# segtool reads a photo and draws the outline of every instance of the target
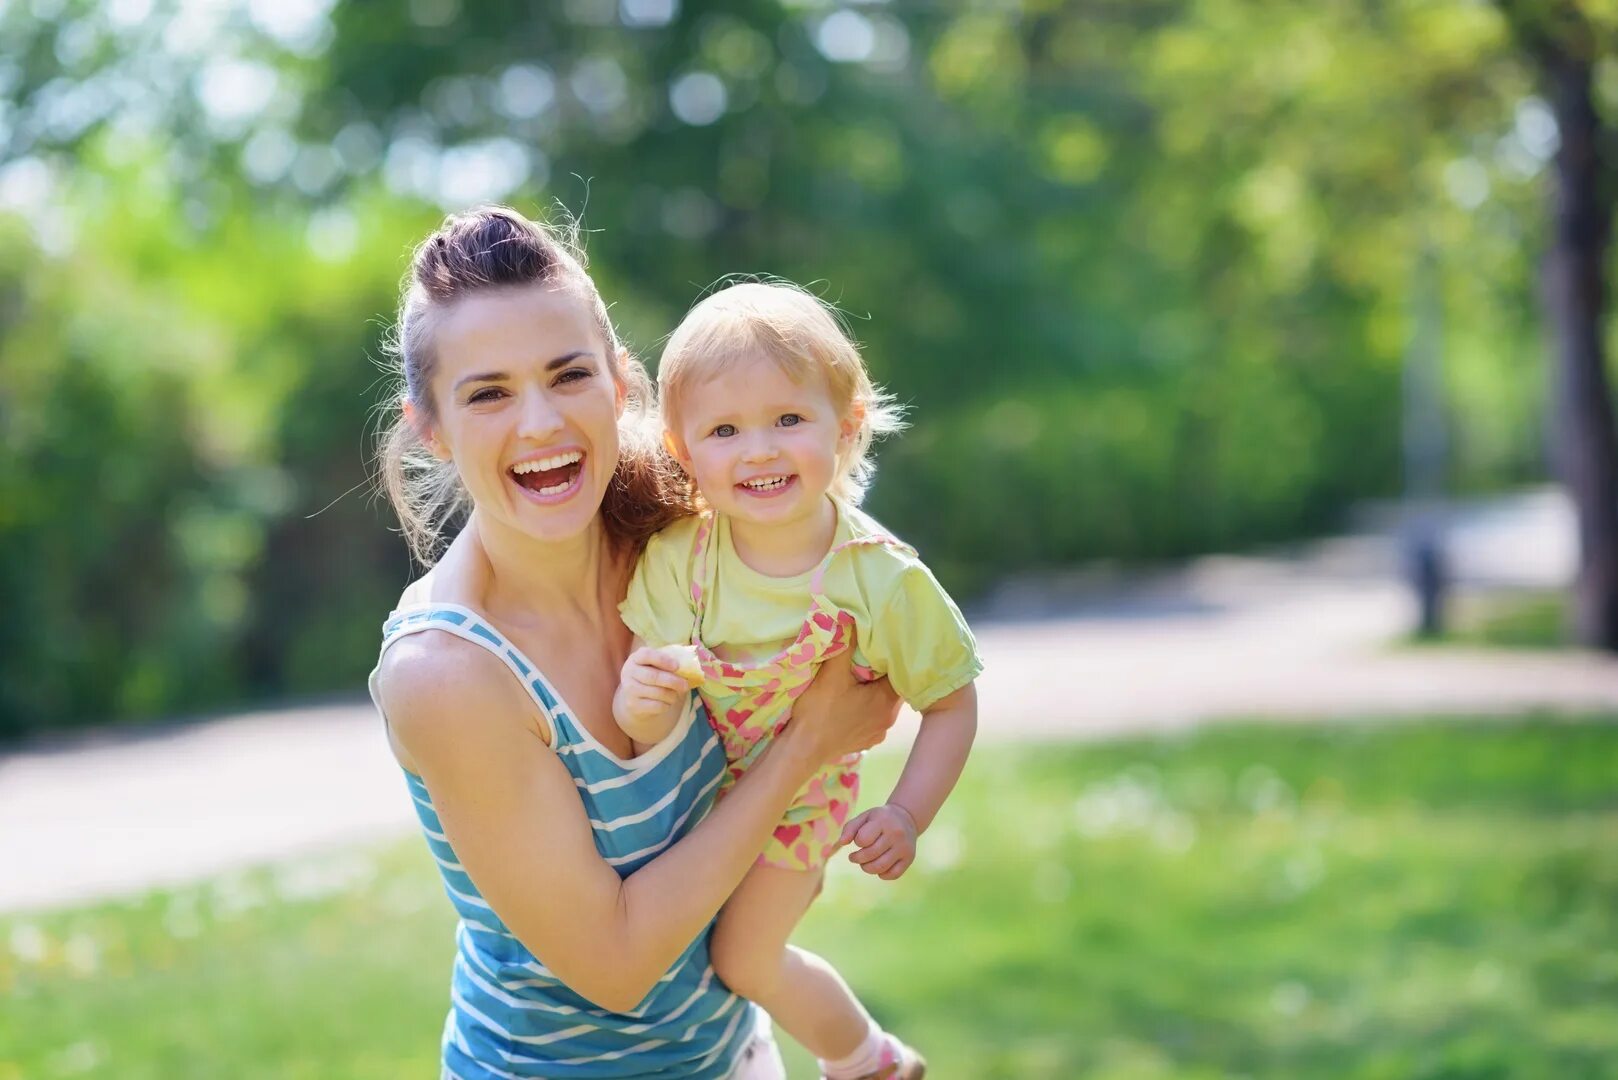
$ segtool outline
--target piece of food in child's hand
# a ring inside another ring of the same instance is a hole
[[[677,674],[685,678],[690,685],[694,687],[700,684],[704,678],[702,667],[697,653],[696,645],[668,645],[665,651],[674,658],[677,664]]]

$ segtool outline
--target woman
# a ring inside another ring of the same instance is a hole
[[[428,561],[445,514],[469,505],[467,523],[434,568],[406,591],[388,624],[371,688],[460,922],[443,1054],[445,1075],[460,1080],[536,1076],[709,1078],[780,1075],[779,1057],[756,1010],[715,980],[706,952],[710,924],[798,790],[823,763],[877,743],[893,720],[897,701],[885,684],[859,687],[846,667],[827,665],[797,707],[797,718],[769,755],[710,813],[724,758],[695,698],[669,737],[639,754],[611,719],[611,699],[632,638],[617,614],[639,546],[652,531],[688,510],[650,441],[646,375],[617,343],[605,306],[579,261],[548,231],[509,210],[485,209],[450,219],[417,250],[398,322],[397,354],[404,383],[400,416],[384,447],[383,478],[415,552]]]

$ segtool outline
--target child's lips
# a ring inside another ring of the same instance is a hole
[[[777,497],[790,489],[795,485],[797,478],[795,474],[788,474],[737,483],[734,487],[738,491],[752,498],[765,499]],[[761,479],[767,482],[761,486],[759,482]]]

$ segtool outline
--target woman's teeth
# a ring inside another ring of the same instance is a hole
[[[519,475],[539,471],[548,471],[578,462],[582,459],[582,452],[574,450],[550,457],[521,462],[513,466],[511,471]]]
[[[742,482],[741,486],[757,491],[765,491],[776,490],[786,485],[791,477],[778,476],[747,481]]]
[[[546,457],[519,462],[510,468],[513,480],[528,490],[542,496],[556,495],[567,491],[577,478],[582,468],[583,451],[573,450]]]

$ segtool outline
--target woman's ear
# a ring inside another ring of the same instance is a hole
[[[627,401],[629,390],[629,381],[628,374],[632,360],[631,356],[627,349],[620,347],[616,359],[617,366],[614,379],[615,393],[615,408],[616,416],[621,419],[627,407]]]
[[[401,408],[404,418],[430,453],[441,461],[450,461],[452,456],[448,449],[438,437],[436,429],[427,422],[422,410],[418,409],[408,398],[401,398]]]

